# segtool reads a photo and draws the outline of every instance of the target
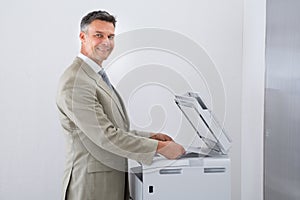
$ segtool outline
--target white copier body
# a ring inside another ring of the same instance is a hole
[[[160,157],[155,158],[153,164],[149,166],[142,165],[131,169],[130,178],[130,192],[132,200],[203,200],[230,200],[231,196],[230,159],[226,156],[216,156],[212,157],[184,158],[175,161],[171,161]]]
[[[176,160],[169,160],[159,155],[155,156],[152,164],[148,166],[140,164],[130,168],[129,174],[130,192],[130,196],[132,200],[218,200],[231,200],[231,177],[230,160],[227,153],[231,145],[231,140],[220,126],[211,112],[205,105],[198,94],[190,92],[183,96],[176,96],[175,102],[189,121],[199,137],[206,144],[205,148],[199,147],[193,148],[201,151],[191,151],[196,153],[189,153]],[[204,128],[200,128],[201,121],[208,130],[203,132]]]

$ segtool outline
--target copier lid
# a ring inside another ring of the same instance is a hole
[[[183,95],[175,95],[175,102],[195,131],[196,133],[206,146],[209,152],[204,152],[207,154],[222,154],[226,155],[231,147],[231,140],[217,120],[211,111],[205,104],[198,93],[190,92]]]

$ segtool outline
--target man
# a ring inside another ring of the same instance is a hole
[[[81,44],[81,50],[79,55],[75,59],[71,66],[66,69],[60,80],[57,98],[57,104],[60,116],[60,120],[67,137],[67,159],[63,182],[63,199],[75,200],[119,200],[128,199],[127,168],[127,157],[145,164],[151,164],[154,156],[156,152],[170,159],[175,159],[186,152],[182,146],[176,143],[167,135],[160,133],[151,133],[132,130],[129,130],[129,122],[124,105],[119,95],[115,89],[110,83],[102,67],[102,63],[110,54],[114,47],[115,17],[104,11],[95,11],[88,14],[82,19],[80,36]]]

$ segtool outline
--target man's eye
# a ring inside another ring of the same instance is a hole
[[[113,40],[114,39],[114,35],[112,35],[108,36],[109,41],[110,40]]]
[[[101,34],[96,34],[94,35],[98,38],[102,38],[104,36]]]

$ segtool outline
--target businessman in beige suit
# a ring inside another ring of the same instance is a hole
[[[60,116],[60,120],[67,139],[67,155],[66,166],[63,181],[63,199],[74,200],[125,200],[129,199],[127,173],[127,157],[147,165],[151,164],[155,153],[159,153],[169,159],[175,159],[186,152],[182,146],[176,143],[167,135],[160,133],[151,133],[132,130],[129,129],[129,120],[123,103],[119,95],[108,79],[105,72],[102,67],[102,63],[110,54],[114,46],[114,34],[116,21],[115,17],[104,11],[95,11],[88,14],[82,19],[80,36],[81,44],[81,49],[79,54],[63,74],[60,80],[57,97],[57,104]]]

